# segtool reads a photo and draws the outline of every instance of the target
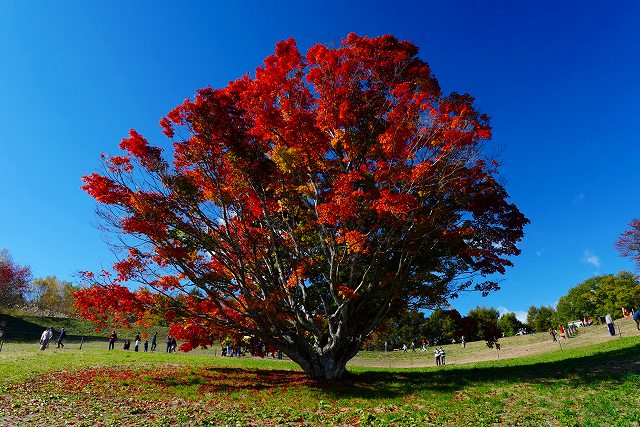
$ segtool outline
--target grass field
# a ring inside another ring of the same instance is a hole
[[[316,426],[356,425],[369,426],[511,425],[626,426],[640,425],[640,335],[630,322],[622,321],[622,337],[607,337],[602,326],[582,331],[578,337],[564,342],[562,350],[544,334],[503,339],[501,355],[480,343],[472,343],[464,350],[458,345],[447,346],[452,365],[436,368],[430,353],[362,353],[350,365],[351,378],[337,384],[321,384],[308,381],[292,363],[285,361],[218,357],[210,350],[187,354],[145,353],[106,350],[106,342],[84,342],[82,351],[72,339],[63,350],[52,348],[41,353],[34,342],[8,342],[0,353],[0,425],[97,426],[265,425]]]

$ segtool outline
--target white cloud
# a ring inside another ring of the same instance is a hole
[[[585,249],[584,254],[582,261],[586,263],[591,264],[596,267],[598,268],[601,266],[601,262],[599,257],[590,251]]]
[[[497,308],[499,312],[500,317],[501,316],[508,313],[515,313],[517,319],[523,323],[526,323],[527,317],[527,312],[523,311],[517,311],[511,310],[505,307],[501,306]]]

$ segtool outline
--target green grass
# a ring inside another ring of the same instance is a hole
[[[67,339],[72,340],[79,340],[83,338],[90,340],[94,340],[107,337],[110,331],[97,331],[95,324],[82,319],[70,318],[44,317],[13,312],[12,313],[0,312],[0,327],[4,332],[3,340],[14,342],[38,342],[42,333],[46,328],[51,327],[57,332],[62,328],[67,332]],[[118,329],[117,332],[119,337],[132,339],[136,332],[146,333],[149,337],[157,330],[160,337],[166,337],[168,331],[168,327],[152,327],[154,328]],[[58,337],[56,332],[54,339]]]
[[[636,391],[640,380],[640,336],[611,339],[596,345],[559,350],[515,359],[504,359],[434,368],[373,368],[350,366],[350,379],[336,384],[310,383],[291,362],[213,356],[212,350],[192,354],[140,353],[104,350],[105,342],[88,343],[80,351],[74,343],[63,350],[51,349],[40,353],[35,344],[8,343],[0,355],[0,424],[19,425],[166,425],[332,425],[392,426],[459,425],[482,426],[505,425],[627,426],[640,425],[640,397]],[[385,358],[384,354],[364,354],[363,359]],[[404,354],[396,357],[422,356]]]

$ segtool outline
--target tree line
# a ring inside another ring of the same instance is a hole
[[[423,339],[431,344],[441,344],[461,341],[464,336],[466,341],[485,340],[491,343],[500,337],[515,336],[519,331],[528,332],[545,332],[551,327],[556,328],[560,325],[566,325],[570,322],[587,318],[596,321],[610,312],[614,319],[622,317],[622,307],[630,312],[640,307],[640,276],[623,271],[617,274],[599,275],[586,280],[572,288],[558,300],[557,307],[547,306],[532,306],[528,309],[526,322],[521,322],[513,312],[501,314],[496,308],[478,306],[463,317],[456,309],[437,309],[428,314],[420,311],[407,309],[397,312],[381,325],[364,345],[369,349],[383,349],[386,341],[388,348],[399,348],[412,342],[417,346],[421,345]]]
[[[68,317],[76,314],[75,301],[73,294],[80,288],[69,282],[60,280],[54,276],[49,276],[42,278],[33,278],[30,267],[20,265],[14,261],[13,257],[7,249],[0,249],[0,309],[24,309],[35,312],[41,315]]]

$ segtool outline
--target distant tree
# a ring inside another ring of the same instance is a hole
[[[457,310],[453,310],[435,309],[426,320],[425,324],[424,333],[425,337],[432,341],[436,340],[440,343],[449,342],[453,339],[459,339],[462,334],[462,317]]]
[[[473,320],[476,326],[473,338],[484,340],[491,346],[501,335],[498,325],[499,314],[498,310],[492,307],[481,307],[479,306],[474,309],[469,311],[467,317]]]
[[[595,289],[599,279],[594,277],[587,280],[570,289],[567,293],[559,299],[556,310],[556,314],[557,320],[561,323],[566,323],[575,320],[594,316],[596,312],[596,300]]]
[[[528,311],[527,316],[527,322],[528,326],[537,332],[543,332],[547,331],[550,327],[554,326],[556,322],[556,311],[553,307],[549,306],[543,306],[539,307],[531,306]]]
[[[29,266],[21,266],[15,263],[10,253],[7,249],[0,249],[0,307],[8,308],[12,308],[25,303],[31,277],[31,272]]]
[[[70,316],[75,314],[75,300],[73,296],[74,292],[81,288],[75,286],[70,282],[62,281],[53,276],[48,276],[45,278],[39,278],[34,280],[30,287],[30,295],[29,300],[30,304],[37,308],[38,310],[49,313]]]
[[[562,323],[586,317],[603,316],[610,312],[615,319],[622,316],[621,308],[631,309],[640,307],[640,277],[631,273],[622,271],[615,275],[611,274],[592,277],[571,288],[566,295],[560,298],[557,307],[557,320]]]
[[[636,218],[631,221],[629,225],[629,229],[621,235],[615,244],[615,247],[622,256],[631,258],[640,270],[640,218]]]
[[[640,308],[640,276],[624,271],[622,271],[615,275],[609,275],[603,276],[595,291],[597,305],[596,309],[599,316],[603,316],[610,312],[614,318],[622,317],[622,308],[629,310],[633,308]]]
[[[386,333],[380,338],[384,338],[381,344],[384,345],[384,340],[388,341],[390,345],[400,347],[405,343],[408,347],[411,342],[418,343],[424,335],[425,325],[426,321],[423,312],[416,310],[406,310],[388,319]]]
[[[520,329],[524,327],[524,325],[521,321],[517,319],[516,314],[511,312],[512,313],[506,313],[501,316],[498,321],[498,326],[502,332],[506,336],[514,336],[518,331]]]

